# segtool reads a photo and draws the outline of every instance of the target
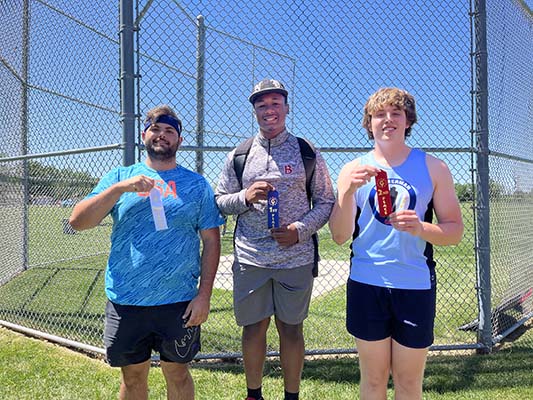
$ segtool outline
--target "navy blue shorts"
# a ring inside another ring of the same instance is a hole
[[[347,290],[347,309],[346,324],[348,332],[357,338],[368,341],[376,341],[391,337],[401,345],[412,348],[425,348],[430,346],[435,338],[433,334],[436,304],[436,287],[426,290],[393,289],[365,284],[348,279]]]
[[[186,328],[182,317],[190,301],[157,306],[138,306],[122,305],[107,301],[105,316],[104,342],[106,350],[107,361],[111,366],[120,367],[143,362],[151,358],[152,351],[160,352],[161,361],[184,363],[191,361],[200,349],[200,326]]]

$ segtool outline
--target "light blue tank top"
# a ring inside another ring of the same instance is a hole
[[[357,208],[355,230],[353,235],[350,279],[367,284],[383,287],[405,289],[428,289],[436,285],[432,245],[425,241],[406,232],[401,232],[393,229],[386,219],[379,215],[375,182],[373,178],[369,183],[358,189],[355,195]],[[415,210],[421,221],[432,222],[433,206],[432,200],[433,186],[426,162],[426,153],[418,149],[412,149],[404,163],[393,168],[382,166],[376,162],[373,151],[360,158],[361,165],[373,165],[387,172],[392,201],[392,211],[403,209]]]

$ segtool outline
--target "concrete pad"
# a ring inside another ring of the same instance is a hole
[[[334,260],[322,260],[319,264],[319,276],[314,280],[312,299],[328,293],[330,291],[342,285],[346,284],[349,274],[349,262],[346,262]],[[215,288],[229,290],[233,289],[232,269],[233,259],[233,255],[221,257],[214,285]]]

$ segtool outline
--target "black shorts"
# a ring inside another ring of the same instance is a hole
[[[200,326],[186,328],[182,317],[189,303],[189,301],[157,306],[133,306],[116,304],[108,300],[106,307],[105,317],[104,341],[108,363],[112,366],[119,367],[143,362],[151,358],[152,351],[160,352],[161,361],[184,363],[191,361],[200,349]]]
[[[391,337],[400,344],[412,348],[425,348],[430,346],[434,339],[434,324],[436,304],[436,288],[420,290],[393,289],[365,284],[348,279],[347,290],[347,307],[346,326],[349,332],[358,339],[369,341],[376,341]]]

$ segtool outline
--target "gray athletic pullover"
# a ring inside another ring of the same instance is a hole
[[[285,130],[273,139],[268,140],[258,133],[255,137],[246,162],[242,177],[243,189],[239,185],[233,165],[234,150],[228,154],[215,194],[218,207],[224,215],[237,215],[234,253],[237,259],[241,263],[268,268],[287,269],[312,264],[314,260],[314,251],[311,235],[323,226],[328,221],[335,199],[330,178],[325,161],[316,149],[316,165],[311,185],[313,207],[310,209],[307,198],[305,171],[297,138]],[[295,245],[285,248],[281,247],[271,236],[267,225],[267,212],[266,201],[247,205],[245,199],[245,190],[258,180],[270,181],[279,193],[279,218],[280,226],[293,223],[298,231],[299,241]]]

